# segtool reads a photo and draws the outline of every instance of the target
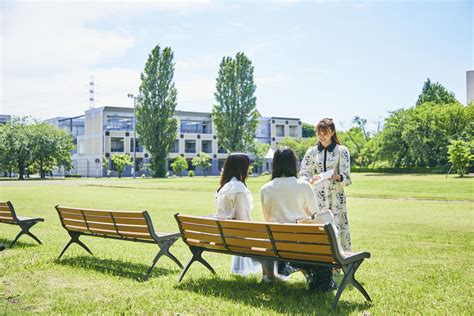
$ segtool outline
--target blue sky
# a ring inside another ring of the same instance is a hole
[[[213,96],[218,65],[223,56],[233,56],[241,50],[252,60],[256,85],[257,107],[263,115],[298,117],[311,124],[323,117],[332,117],[343,130],[351,126],[351,119],[356,115],[366,118],[372,123],[387,117],[389,111],[414,105],[426,77],[446,85],[463,104],[466,100],[465,72],[474,68],[473,44],[474,12],[473,1],[190,1],[169,1],[121,2],[49,2],[37,1],[21,2],[3,1],[1,9],[1,95],[0,114],[31,115],[38,118],[80,115],[88,108],[88,75],[95,76],[96,107],[107,105],[132,106],[126,94],[138,92],[139,78],[150,50],[157,44],[171,47],[175,54],[175,80],[178,91],[178,110],[210,111],[214,102]]]

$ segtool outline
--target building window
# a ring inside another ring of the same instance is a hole
[[[222,146],[218,144],[218,153],[221,154],[226,154],[227,152]]]
[[[202,152],[207,153],[212,153],[212,141],[208,140],[203,140],[202,143]]]
[[[133,131],[134,121],[133,117],[115,116],[108,116],[106,120],[106,123],[105,130],[112,131]]]
[[[122,137],[116,138],[118,137],[112,137],[111,140],[111,152],[124,152],[124,138]]]
[[[136,148],[135,146],[136,150],[134,151],[139,152],[143,152],[144,150],[143,146],[140,141],[141,140],[137,138],[136,141]],[[134,148],[133,139],[132,137],[130,140],[130,152],[133,152]]]
[[[194,140],[185,140],[185,153],[196,153],[196,141]]]
[[[289,126],[289,137],[292,137],[297,138],[298,136],[298,127],[296,126]]]
[[[279,137],[284,137],[285,135],[284,129],[284,125],[276,125],[276,136]]]
[[[209,121],[184,120],[181,120],[180,125],[180,132],[183,133],[187,133],[206,134],[211,134],[211,122]]]
[[[179,151],[179,141],[177,138],[174,142],[174,144],[172,148],[171,147],[171,152],[174,153],[178,153]]]

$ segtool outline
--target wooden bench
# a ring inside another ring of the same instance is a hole
[[[370,302],[370,297],[363,287],[355,278],[355,273],[365,258],[369,258],[371,253],[365,252],[343,254],[339,249],[332,225],[302,224],[283,224],[264,222],[257,222],[230,220],[221,220],[205,217],[190,216],[175,214],[183,241],[189,246],[193,256],[187,264],[179,277],[180,282],[194,261],[198,261],[214,273],[216,272],[207,261],[202,258],[202,253],[205,251],[279,261],[289,261],[304,264],[330,266],[343,269],[344,275],[331,307],[335,308],[343,291],[348,284],[355,286],[364,296]]]
[[[42,244],[40,240],[33,234],[29,230],[36,224],[45,220],[42,218],[35,218],[23,217],[17,216],[14,208],[11,202],[9,201],[4,202],[0,200],[0,222],[8,224],[16,225],[20,226],[21,230],[10,245],[10,248],[12,248],[18,239],[24,234],[28,235],[40,244]]]
[[[88,252],[92,254],[91,250],[78,238],[83,235],[146,243],[157,244],[160,249],[147,272],[146,278],[149,276],[153,268],[161,256],[166,256],[173,260],[180,268],[184,268],[177,258],[169,252],[169,248],[179,239],[179,233],[163,233],[155,232],[151,219],[147,211],[138,212],[134,211],[98,210],[55,206],[62,224],[71,238],[61,253],[58,259],[59,260],[67,249],[73,243],[78,244]]]

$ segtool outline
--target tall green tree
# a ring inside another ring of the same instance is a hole
[[[41,178],[44,179],[47,171],[48,172],[52,171],[55,167],[63,166],[68,171],[71,167],[71,151],[74,147],[72,137],[69,133],[65,131],[45,123],[31,125],[32,131],[32,142],[31,151],[33,163],[39,173]]]
[[[269,148],[270,150],[270,145],[268,144],[262,143],[258,140],[254,140],[254,144],[251,150],[252,153],[254,157],[253,162],[253,164],[252,164],[257,171],[257,173],[260,173],[263,168],[263,165],[265,161],[265,157],[268,152]]]
[[[187,169],[188,169],[188,164],[187,160],[183,157],[181,156],[177,156],[173,161],[171,164],[171,167],[172,169],[177,175],[182,176],[182,172]]]
[[[169,152],[174,144],[177,131],[177,120],[173,117],[177,103],[177,91],[173,79],[174,74],[173,51],[168,47],[161,49],[158,44],[151,52],[146,63],[144,71],[141,75],[140,96],[137,103],[137,131],[145,147],[152,155],[153,177],[165,177],[167,170],[167,157]]]
[[[192,165],[200,168],[203,172],[205,177],[207,176],[207,172],[210,167],[212,166],[211,161],[211,157],[207,154],[203,152],[201,152],[196,156],[192,158]]]
[[[446,104],[460,102],[457,101],[453,92],[447,90],[444,86],[437,82],[433,84],[428,77],[424,84],[422,89],[422,93],[420,94],[416,103],[417,106],[427,102],[430,102],[438,104]]]
[[[255,133],[258,123],[258,114],[256,110],[256,99],[255,95],[256,86],[254,83],[253,74],[254,68],[251,62],[243,53],[239,52],[235,58],[229,57],[224,57],[221,61],[216,82],[216,90],[215,94],[216,103],[213,108],[213,120],[216,127],[219,144],[228,152],[248,151],[252,147]]]
[[[467,171],[474,161],[474,153],[473,155],[474,148],[472,147],[473,143],[471,143],[461,140],[454,140],[456,141],[451,141],[451,143],[448,147],[449,162],[451,162],[454,170],[459,173],[462,178],[464,175]]]
[[[309,147],[315,146],[317,142],[316,138],[312,138],[298,139],[285,137],[282,141],[281,140],[278,144],[279,147],[286,146],[293,150],[298,160],[302,160]]]
[[[315,126],[311,124],[305,123],[303,121],[302,128],[302,137],[305,138],[314,137],[316,136],[315,131]]]
[[[111,158],[112,163],[112,167],[117,173],[119,178],[121,178],[121,176],[126,166],[131,166],[132,162],[130,156],[127,154],[113,154]]]

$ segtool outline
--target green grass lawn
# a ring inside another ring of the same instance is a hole
[[[168,258],[161,258],[148,281],[141,280],[158,250],[158,246],[90,237],[81,238],[95,254],[91,257],[77,245],[72,245],[60,262],[55,259],[69,239],[54,209],[55,205],[104,209],[149,210],[157,231],[178,231],[173,215],[177,212],[199,215],[214,213],[214,192],[218,184],[216,176],[159,180],[139,179],[90,179],[31,181],[0,181],[0,200],[11,200],[20,215],[44,217],[45,221],[31,229],[44,243],[40,246],[27,236],[22,237],[14,248],[0,252],[0,314],[40,313],[49,314],[114,314],[118,313],[169,314],[328,314],[334,294],[311,293],[306,290],[303,275],[296,273],[286,284],[260,284],[260,276],[241,278],[229,274],[230,256],[208,253],[204,255],[217,272],[215,277],[198,263],[192,266],[182,283],[176,282],[181,270]],[[370,305],[357,290],[351,287],[345,289],[335,314],[361,314],[365,311],[374,314],[474,314],[473,294],[474,274],[474,179],[447,178],[442,175],[401,175],[353,174],[353,185],[347,188],[349,216],[354,250],[369,250],[373,257],[364,263],[356,275],[374,300]],[[254,219],[262,219],[258,189],[267,181],[268,176],[249,179],[248,185],[255,198]],[[0,243],[10,243],[18,232],[18,227],[0,223]],[[179,240],[170,250],[184,264],[191,258],[189,249]]]

